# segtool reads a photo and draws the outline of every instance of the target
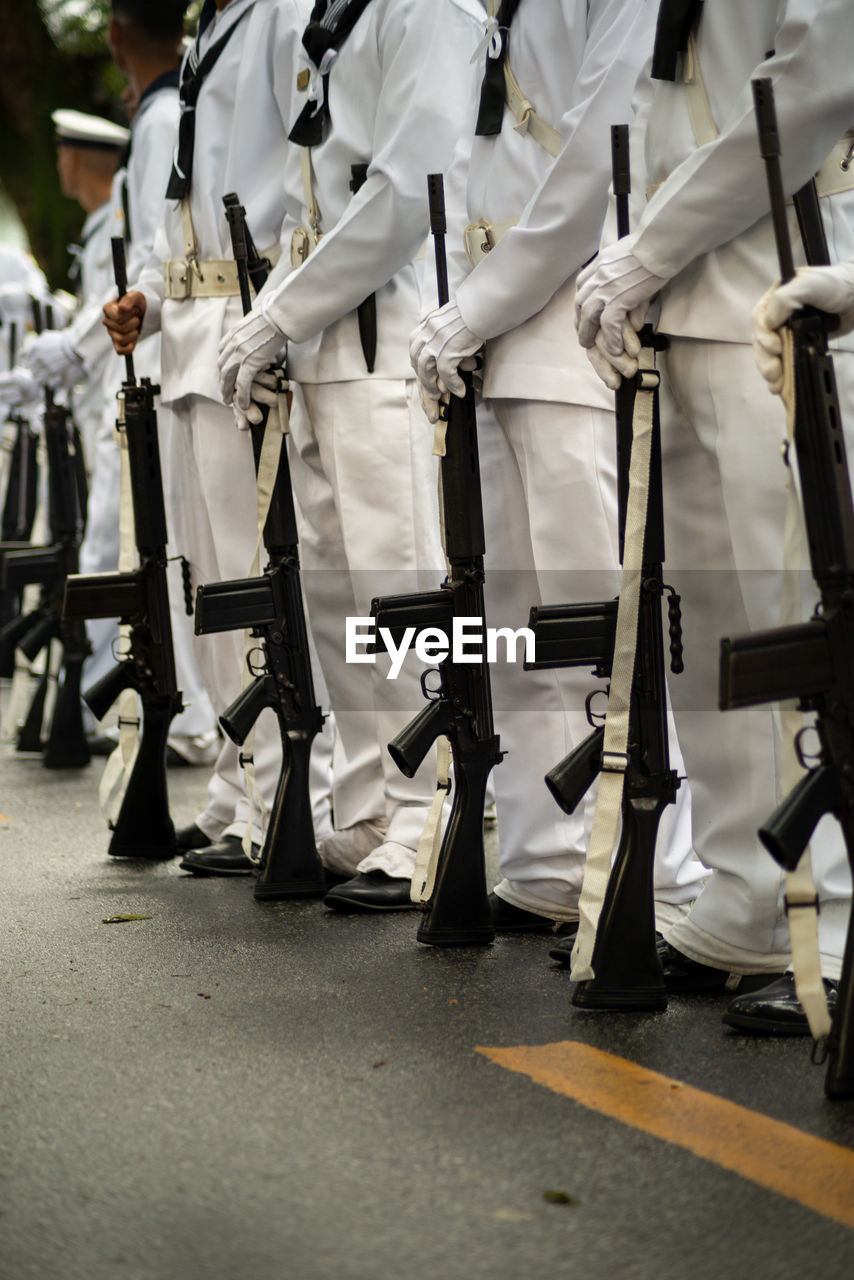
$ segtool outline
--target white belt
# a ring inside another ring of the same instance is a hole
[[[511,228],[517,224],[519,218],[510,218],[496,223],[492,223],[484,219],[469,225],[464,229],[463,238],[466,255],[472,267],[476,267],[487,255]]]
[[[166,297],[178,300],[199,297],[222,297],[239,296],[240,292],[236,262],[232,259],[218,260],[204,260],[168,259],[163,264]],[[277,244],[262,253],[274,266],[280,257],[281,247]]]

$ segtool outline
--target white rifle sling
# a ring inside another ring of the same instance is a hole
[[[284,438],[289,429],[287,398],[287,384],[282,374],[282,381],[275,405],[269,408],[257,473],[257,533],[254,554],[248,577],[260,577],[260,557],[264,530],[278,473],[281,450],[285,447]],[[251,861],[259,861],[267,817],[266,805],[255,780],[254,756],[255,724],[243,743],[241,758],[249,800],[249,819],[242,843],[243,851]],[[255,678],[250,665],[251,654],[257,645],[248,630],[244,642],[244,668],[242,689],[246,689]],[[252,841],[256,812],[260,834],[258,855],[253,854]]]
[[[604,731],[603,758],[592,830],[579,903],[579,928],[571,958],[571,977],[574,982],[593,979],[592,954],[620,824],[628,754],[631,699],[636,657],[643,555],[648,503],[655,397],[658,384],[654,349],[643,347],[639,356],[639,384],[635,395],[623,562],[616,625],[614,652]]]
[[[99,785],[99,804],[101,814],[109,824],[117,820],[139,748],[140,715],[138,697],[134,689],[124,689],[117,700],[119,738],[117,746],[107,759]],[[130,571],[136,566],[136,543],[127,438],[124,422],[124,397],[120,392],[117,398],[118,414],[114,436],[120,452],[119,555],[118,571]],[[119,629],[119,649],[122,654],[128,653],[130,646],[130,627],[123,623]]]
[[[789,928],[796,993],[806,1015],[813,1038],[820,1041],[830,1033],[831,1021],[821,971],[818,932],[818,900],[812,872],[810,847],[806,847],[795,871],[785,874],[785,902]],[[780,331],[783,344],[783,387],[781,392],[787,415],[787,444],[785,448],[787,499],[781,605],[781,622],[784,626],[802,621],[802,605],[799,577],[806,553],[806,535],[802,509],[791,464],[794,451],[795,395],[795,371],[792,333],[787,327]],[[783,793],[788,795],[803,775],[795,750],[795,742],[804,722],[795,702],[781,703],[782,760],[781,779]]]

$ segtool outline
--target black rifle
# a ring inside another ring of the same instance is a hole
[[[592,959],[594,978],[576,984],[572,1003],[583,1008],[661,1010],[667,1004],[660,961],[656,949],[653,879],[655,845],[661,816],[667,805],[675,802],[680,779],[670,767],[661,609],[664,594],[668,595],[671,671],[682,672],[682,658],[679,598],[663,581],[664,539],[660,432],[656,392],[647,519],[644,537],[636,658],[632,689],[620,842],[603,903]],[[527,668],[593,666],[596,677],[610,678],[613,659],[617,600],[596,603],[532,608],[529,624],[536,640],[536,659]],[[603,727],[599,726],[547,775],[546,783],[563,812],[572,813],[603,766]],[[623,557],[635,395],[651,375],[641,372],[633,378],[623,378],[616,399],[619,545]],[[630,192],[627,125],[612,128],[613,187],[617,201],[618,235],[628,234],[628,196]],[[639,337],[643,346],[663,351],[668,341],[645,325]],[[593,726],[592,693],[587,700],[587,715]]]
[[[182,708],[181,694],[177,687],[168,596],[166,548],[167,533],[154,396],[160,392],[147,377],[137,383],[131,356],[127,356],[122,394],[132,492],[136,542],[141,562],[134,571],[72,576],[65,586],[64,617],[78,619],[117,618],[130,626],[129,655],[85,692],[85,701],[98,720],[105,716],[125,689],[136,690],[142,705],[142,728],[139,749],[114,827],[108,852],[115,856],[166,859],[176,855],[174,826],[169,811],[166,777],[166,746],[171,720]],[[123,239],[112,238],[115,278],[120,298],[127,290]]]
[[[821,598],[811,620],[721,641],[720,705],[723,710],[797,698],[800,710],[815,712],[820,751],[810,764],[799,737],[795,745],[806,774],[758,832],[761,842],[784,870],[794,871],[820,818],[833,813],[842,828],[849,859],[854,867],[854,509],[833,365],[826,339],[839,320],[809,307],[792,314],[787,324],[794,338],[795,390],[794,440],[812,572]],[[836,1011],[827,1045],[828,1067],[824,1089],[830,1098],[854,1098],[854,924],[849,924]],[[779,161],[780,150],[771,80],[753,81],[761,153],[765,162],[782,281],[795,275]],[[809,260],[828,260],[814,188],[800,191],[795,198]]]
[[[372,293],[360,303],[357,309],[357,319],[361,345],[368,373],[374,373],[377,343],[377,318],[376,295]],[[351,171],[350,191],[355,195],[361,188],[367,179],[367,164],[352,164]]]
[[[79,767],[88,764],[91,757],[83,724],[81,697],[82,666],[90,650],[84,624],[62,618],[62,599],[67,576],[77,571],[85,517],[81,502],[80,478],[83,462],[80,441],[67,407],[55,403],[51,388],[45,388],[44,437],[47,460],[49,521],[53,542],[51,546],[11,548],[2,554],[2,588],[20,592],[29,583],[42,585],[40,604],[34,612],[7,625],[4,639],[17,645],[31,662],[47,647],[45,668],[16,744],[19,751],[41,752],[44,766],[51,768]],[[55,639],[61,644],[62,653],[56,698],[47,739],[42,741],[42,728],[50,677],[50,644]],[[52,308],[48,304],[43,318],[39,302],[32,300],[36,331],[52,326]]]
[[[483,819],[487,782],[491,770],[502,758],[494,728],[490,675],[485,651],[476,663],[454,663],[452,653],[454,618],[481,618],[485,644],[484,563],[485,545],[474,389],[471,373],[462,372],[466,397],[451,396],[442,411],[447,420],[445,455],[441,459],[442,500],[444,509],[445,549],[450,573],[438,591],[375,598],[371,607],[377,636],[381,627],[388,628],[399,644],[407,627],[433,627],[444,633],[449,655],[439,663],[440,686],[437,692],[428,691],[425,671],[421,684],[429,703],[391,742],[388,749],[401,773],[412,778],[435,741],[442,735],[451,740],[453,759],[453,806],[440,850],[433,893],[417,933],[418,940],[433,945],[488,944],[495,934],[486,888]],[[446,223],[442,175],[428,175],[430,226],[434,238],[439,306],[450,300],[445,247]]]
[[[6,421],[14,428],[14,438],[11,449],[7,481],[0,521],[1,549],[12,549],[11,544],[17,544],[17,549],[23,549],[30,541],[37,504],[38,482],[38,437],[22,414],[10,412]],[[14,670],[14,650],[17,643],[16,628],[6,633],[6,627],[19,619],[21,599],[19,591],[3,590],[0,594],[0,677],[11,677]],[[10,369],[15,365],[17,341],[17,324],[13,320],[9,325],[9,351]]]
[[[268,562],[260,577],[203,585],[197,590],[195,631],[204,634],[247,628],[262,642],[263,666],[260,672],[249,666],[254,678],[219,719],[230,740],[242,747],[263,709],[271,708],[277,716],[282,742],[282,766],[261,852],[254,892],[255,899],[284,899],[324,895],[328,886],[316,847],[309,789],[309,765],[313,740],[323,727],[323,716],[315,695],[300,577],[298,537],[286,444],[283,440],[263,536]],[[250,283],[260,290],[272,264],[259,256],[245,223],[245,211],[232,192],[224,197],[245,314],[252,308]],[[267,416],[265,411],[261,422],[250,426],[256,469],[262,452]]]

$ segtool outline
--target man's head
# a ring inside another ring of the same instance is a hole
[[[54,112],[52,118],[56,130],[57,166],[63,194],[78,201],[87,213],[94,211],[109,197],[112,179],[118,167],[121,154],[130,137],[129,131],[104,118],[85,114],[74,110],[62,109]]]
[[[130,78],[137,63],[172,65],[177,63],[187,4],[181,0],[112,0],[112,15],[108,30],[108,43],[111,54],[120,72]]]

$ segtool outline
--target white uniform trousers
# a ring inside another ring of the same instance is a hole
[[[780,728],[777,707],[766,706],[722,712],[718,711],[718,670],[720,638],[778,625],[785,512],[785,471],[780,455],[786,427],[781,402],[770,396],[746,345],[677,338],[662,358],[662,421],[668,578],[682,595],[686,674],[670,684],[681,740],[692,784],[695,846],[713,873],[687,919],[666,932],[669,941],[694,960],[736,972],[775,972],[788,964],[790,946],[782,899],[782,874],[755,834],[780,800]],[[837,977],[850,904],[851,880],[840,831],[832,819],[824,818],[811,843],[814,873],[821,903],[819,936],[824,976]],[[850,458],[854,439],[854,355],[835,358]],[[811,579],[806,579],[807,612],[816,596]]]
[[[619,591],[614,414],[593,407],[518,399],[494,399],[479,408],[479,434],[486,528],[487,613],[489,626],[526,626],[531,605],[606,600]],[[522,671],[521,648],[517,664],[498,662],[491,667],[496,726],[506,758],[493,772],[498,818],[501,875],[497,895],[514,905],[560,920],[575,919],[596,795],[595,785],[573,815],[563,815],[544,785],[544,775],[592,731],[585,714],[585,699],[598,684],[588,668]],[[675,806],[668,807],[661,820],[655,864],[655,897],[658,925],[676,921],[695,897],[706,873],[692,853],[690,792],[683,781]],[[685,773],[670,716],[671,762],[680,775]]]
[[[386,818],[390,824],[384,844],[359,864],[359,871],[379,869],[394,877],[411,877],[416,849],[436,783],[435,753],[431,751],[413,779],[406,779],[392,762],[385,746],[425,704],[419,682],[420,666],[410,654],[397,680],[387,680],[388,658],[379,654],[375,663],[346,663],[345,618],[368,617],[373,596],[438,588],[445,572],[439,537],[435,461],[431,455],[432,431],[423,414],[414,380],[367,379],[358,381],[295,385],[291,427],[291,467],[298,502],[304,583],[313,634],[348,768],[344,784],[336,775],[333,798],[337,829],[364,818]]]
[[[256,483],[250,435],[237,430],[231,408],[194,394],[172,405],[161,421],[160,433],[170,534],[174,541],[173,554],[182,553],[190,563],[194,589],[201,583],[243,578],[250,573],[257,536]],[[243,835],[250,818],[250,803],[237,747],[227,738],[217,759],[209,784],[207,806],[195,823],[213,841],[231,834]],[[239,631],[196,637],[196,656],[204,685],[216,714],[222,713],[242,689],[244,668],[244,632]],[[255,781],[267,809],[272,805],[281,764],[281,743],[274,712],[265,709],[257,722],[254,745]],[[260,840],[259,814],[254,814],[253,839]]]
[[[107,403],[96,429],[87,431],[87,439],[84,444],[89,480],[86,529],[79,556],[80,572],[86,574],[114,571],[118,568],[119,546],[120,452],[114,437],[115,402]],[[108,673],[117,664],[116,643],[118,636],[118,622],[114,619],[96,619],[85,623],[93,653],[85,662],[82,685],[84,690]]]

